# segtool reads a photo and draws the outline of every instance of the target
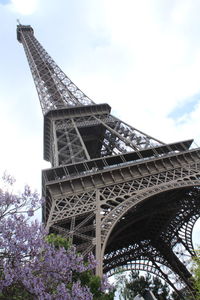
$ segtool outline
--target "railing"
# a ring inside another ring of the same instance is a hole
[[[176,143],[164,145],[135,152],[131,152],[123,154],[94,159],[84,162],[67,165],[62,166],[54,168],[47,169],[42,171],[43,188],[48,183],[52,183],[58,181],[69,179],[74,177],[81,176],[100,171],[130,164],[137,163],[157,158],[168,156],[172,156],[179,153],[183,152],[187,152],[189,148],[193,141],[192,140],[189,140]]]

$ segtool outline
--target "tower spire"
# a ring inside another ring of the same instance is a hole
[[[183,263],[176,255],[176,250],[179,245],[192,255],[195,254],[192,243],[192,230],[195,222],[200,215],[200,199],[199,188],[195,187],[200,185],[200,149],[189,149],[193,140],[189,140],[170,144],[166,144],[135,128],[110,114],[111,109],[108,104],[96,104],[89,98],[66,76],[36,39],[32,27],[19,24],[17,28],[17,39],[23,45],[38,93],[44,117],[44,158],[52,163],[52,168],[42,171],[42,177],[43,195],[45,199],[45,204],[43,208],[43,220],[49,232],[56,232],[70,239],[84,255],[93,250],[98,261],[96,273],[101,276],[103,271],[112,273],[119,267],[126,269],[132,268],[151,272],[167,281],[181,295],[168,274],[174,273],[188,289],[193,292],[189,273]]]
[[[44,115],[49,111],[69,107],[94,104],[94,102],[85,95],[64,73],[45,50],[42,46],[37,40],[34,36],[34,32],[31,26],[28,26],[19,24],[17,27],[17,35],[18,41],[22,43],[25,51],[36,87],[39,97],[43,113]]]

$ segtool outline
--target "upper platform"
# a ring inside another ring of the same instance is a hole
[[[33,28],[29,25],[23,25],[19,24],[21,25],[17,25],[17,39],[20,43],[22,42],[21,37],[21,31],[26,32],[32,32],[30,33],[34,34],[34,32]]]

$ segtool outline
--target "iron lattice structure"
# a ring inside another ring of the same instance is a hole
[[[50,162],[53,167],[42,171],[43,194],[46,200],[43,210],[43,220],[50,232],[56,232],[70,239],[85,256],[93,250],[98,261],[96,273],[100,275],[104,272],[112,274],[121,269],[133,269],[151,272],[167,281],[182,297],[177,288],[176,280],[192,292],[191,275],[182,258],[186,255],[195,256],[192,240],[192,229],[200,214],[200,148],[191,149],[192,140],[183,141],[171,144],[166,144],[138,130],[115,117],[110,114],[111,109],[108,104],[96,104],[83,93],[63,72],[57,65],[34,36],[32,27],[19,24],[17,28],[17,38],[24,48],[38,93],[44,117],[44,159]]]

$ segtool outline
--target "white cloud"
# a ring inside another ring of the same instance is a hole
[[[189,1],[185,0],[178,1],[177,0],[175,4],[171,14],[172,19],[176,24],[180,25],[184,24],[187,20],[188,19],[188,15],[191,14],[193,5],[193,3]]]
[[[22,15],[30,15],[34,14],[37,10],[38,8],[39,0],[11,0],[11,4],[9,5],[11,9],[12,10],[17,13],[21,14]]]
[[[111,56],[110,62],[107,66],[108,73],[112,73],[110,69],[114,71],[112,75],[104,75],[95,82],[102,81],[103,91],[105,95],[109,95],[116,108],[120,109],[122,117],[131,120],[128,122],[133,125],[142,123],[143,130],[156,129],[158,134],[164,140],[173,140],[179,136],[182,140],[184,132],[191,137],[198,138],[199,134],[196,129],[197,124],[195,116],[198,112],[189,115],[187,121],[182,125],[177,126],[175,120],[170,120],[168,116],[180,102],[190,101],[188,99],[198,93],[200,89],[199,81],[200,75],[200,61],[199,59],[200,47],[192,37],[200,22],[197,18],[195,12],[198,8],[198,2],[190,4],[186,1],[176,1],[169,3],[169,7],[166,10],[159,8],[165,4],[159,1],[132,1],[128,0],[124,2],[114,1],[104,1],[105,16],[106,20],[106,28],[109,33],[110,39],[110,44],[104,49],[107,55]],[[117,63],[120,66],[126,56],[128,63],[125,67],[120,68],[116,68]],[[116,49],[120,49],[121,54],[114,60]],[[95,81],[95,73],[92,79],[91,75],[91,82]],[[188,126],[188,130],[183,132],[183,128]],[[100,56],[96,56],[97,60],[101,61]],[[119,74],[116,76],[116,69]],[[94,83],[95,88],[98,85]],[[97,55],[96,51],[93,56]]]

